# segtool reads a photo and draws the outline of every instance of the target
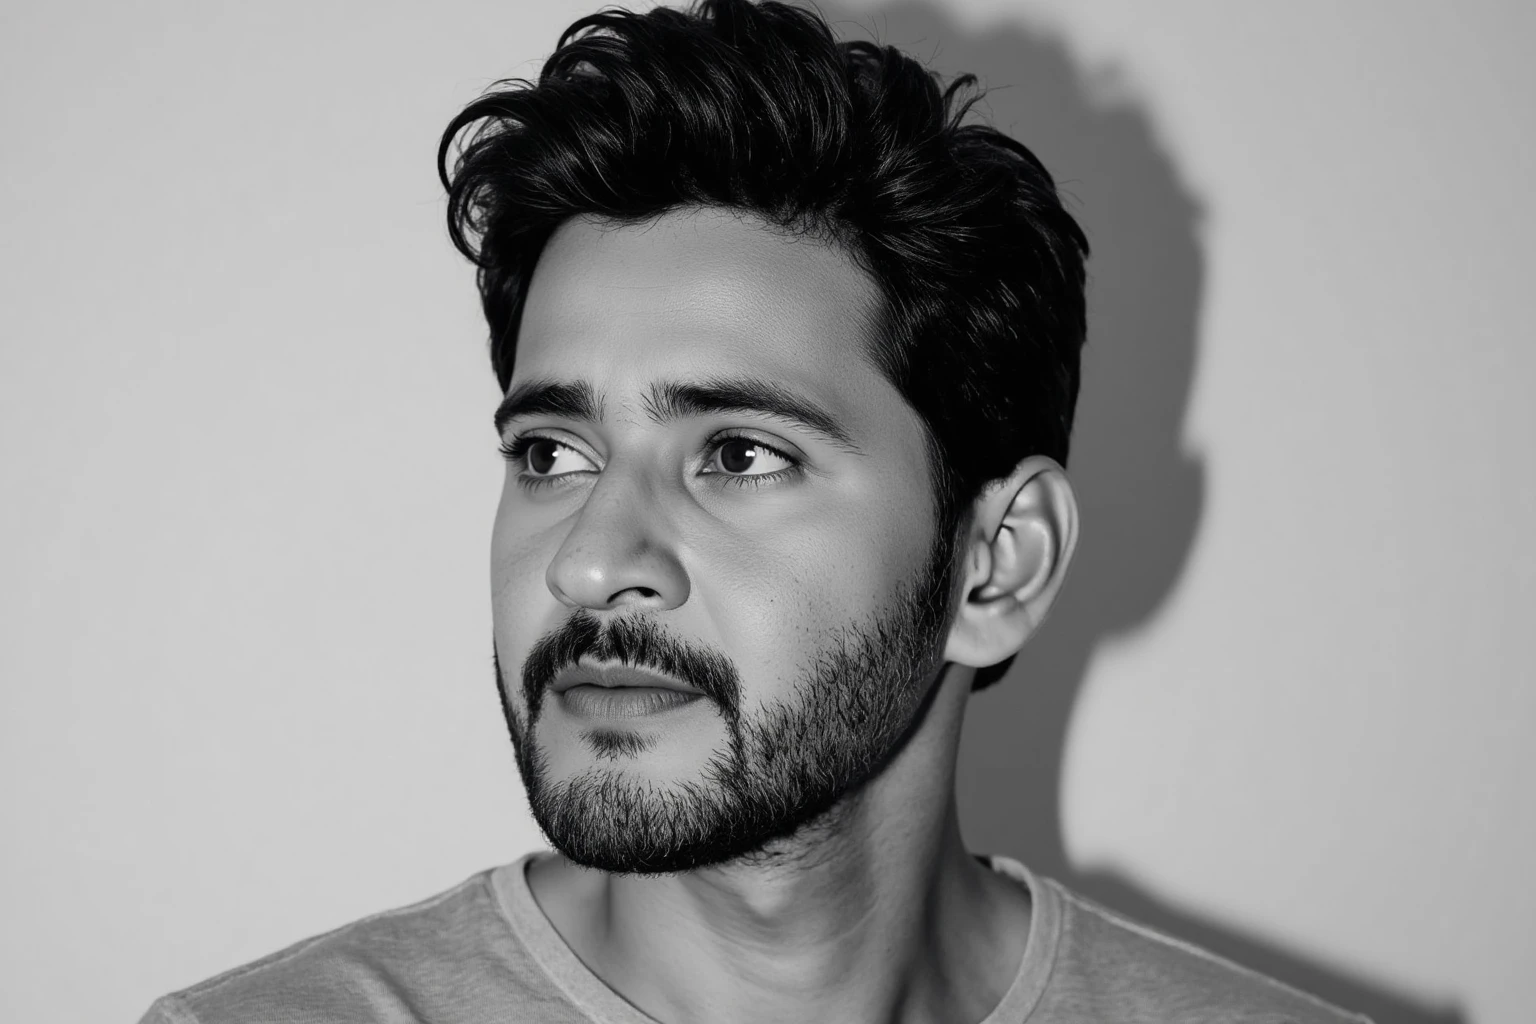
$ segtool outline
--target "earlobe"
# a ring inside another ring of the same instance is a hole
[[[995,664],[1015,655],[1042,622],[1062,585],[1076,544],[1078,521],[1076,501],[1064,471],[1052,458],[1033,456],[1022,461],[1012,474],[990,486],[976,501],[966,543],[964,596],[951,629],[945,653],[946,660],[977,667]]]

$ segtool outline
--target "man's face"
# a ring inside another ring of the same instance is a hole
[[[541,255],[520,325],[515,372],[499,417],[509,466],[494,531],[492,569],[495,640],[502,697],[535,816],[554,844],[576,861],[614,871],[685,870],[748,853],[814,819],[882,767],[918,719],[936,673],[947,619],[949,547],[936,536],[923,424],[867,358],[867,322],[878,298],[875,283],[829,242],[785,236],[750,218],[708,208],[670,213],[645,225],[618,226],[581,218],[559,228]]]

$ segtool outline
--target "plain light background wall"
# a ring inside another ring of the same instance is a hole
[[[1086,515],[1081,564],[1057,615],[1007,680],[974,701],[961,774],[966,829],[977,847],[1018,854],[1096,896],[1289,979],[1394,1020],[1518,1024],[1536,1003],[1536,797],[1536,540],[1536,360],[1531,319],[1536,18],[1528,5],[963,0],[927,6],[860,1],[825,8],[851,34],[874,33],[996,87],[990,110],[1055,169],[1096,242],[1094,323],[1075,460]],[[135,1019],[155,996],[369,912],[421,898],[537,845],[492,692],[485,554],[501,469],[489,420],[496,399],[469,270],[447,246],[432,155],[447,118],[498,76],[528,74],[583,5],[546,3],[11,4],[0,15],[0,331],[0,771],[0,1017],[32,1023]]]

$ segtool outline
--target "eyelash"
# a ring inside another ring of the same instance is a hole
[[[739,487],[759,487],[791,478],[802,471],[802,462],[783,450],[742,433],[727,433],[714,436],[705,444],[704,451],[711,459],[722,446],[733,441],[743,441],[767,451],[780,458],[789,464],[786,468],[769,473],[755,474],[732,474],[719,471],[699,474],[722,477],[722,483]],[[523,434],[500,444],[499,450],[504,459],[516,466],[523,461],[532,445],[540,441],[548,441],[569,447],[561,439],[540,434]],[[555,485],[571,474],[555,476],[538,476],[519,471],[517,475],[519,484],[526,489],[532,491]]]
[[[528,451],[533,444],[541,440],[559,443],[558,439],[535,434],[522,434],[509,441],[503,441],[498,447],[503,458],[509,463],[516,466],[522,463]],[[520,486],[530,491],[538,490],[552,485],[562,477],[543,477],[531,475],[519,469],[517,479]]]
[[[734,474],[723,472],[715,472],[704,475],[720,476],[722,483],[733,486],[758,488],[798,476],[802,471],[802,462],[783,450],[745,434],[729,432],[712,437],[704,449],[711,461],[721,447],[733,441],[743,441],[772,454],[788,463],[785,468],[768,473],[754,474]]]

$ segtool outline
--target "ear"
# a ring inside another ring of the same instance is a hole
[[[1044,620],[1061,587],[1078,538],[1078,512],[1075,497],[1062,466],[1046,456],[1032,456],[1020,462],[1009,476],[991,484],[975,501],[962,543],[965,552],[961,567],[964,589],[945,649],[944,660],[978,668],[997,664],[1016,654]]]

